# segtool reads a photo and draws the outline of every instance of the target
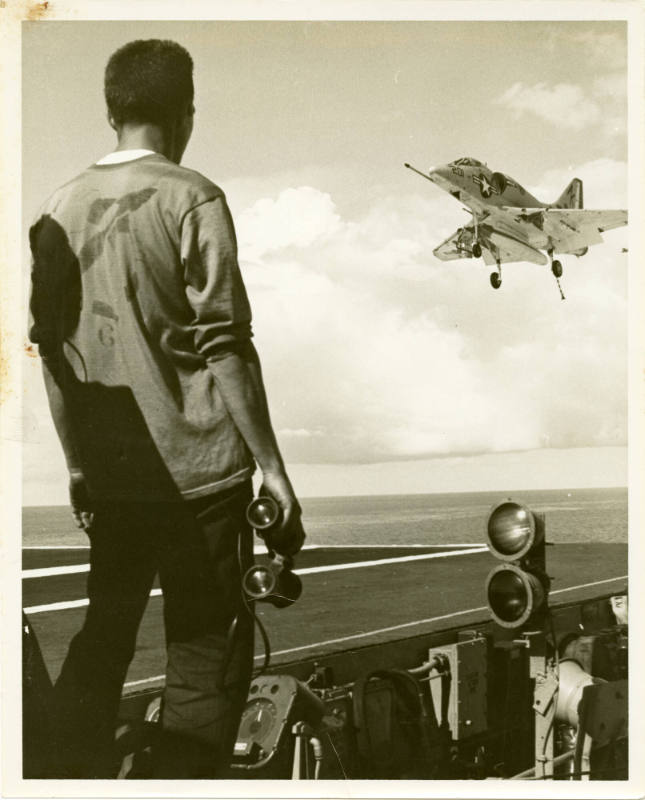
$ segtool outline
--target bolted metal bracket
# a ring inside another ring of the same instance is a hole
[[[555,695],[558,689],[558,681],[554,673],[550,671],[546,674],[538,674],[536,677],[533,708],[536,712],[542,715],[546,715],[550,708]]]

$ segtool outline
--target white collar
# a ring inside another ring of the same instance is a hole
[[[98,165],[102,165],[122,163],[137,159],[149,155],[155,154],[155,151],[147,149],[128,149],[130,150],[115,151],[105,156],[95,163]]]

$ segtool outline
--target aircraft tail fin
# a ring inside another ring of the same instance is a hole
[[[581,180],[575,177],[569,184],[555,203],[553,207],[558,208],[564,208],[579,209],[583,208],[583,185]]]

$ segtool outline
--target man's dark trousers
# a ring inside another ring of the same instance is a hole
[[[123,682],[135,652],[137,632],[157,572],[163,593],[167,653],[166,686],[162,704],[162,733],[153,777],[196,778],[217,777],[230,761],[239,720],[247,695],[253,663],[253,621],[243,604],[240,585],[241,574],[252,562],[252,533],[244,514],[253,492],[250,480],[233,489],[196,500],[162,503],[107,503],[96,508],[90,538],[89,606],[83,628],[74,638],[54,690],[56,754],[55,778],[107,778],[115,776],[113,743]],[[142,658],[148,644],[141,643]]]

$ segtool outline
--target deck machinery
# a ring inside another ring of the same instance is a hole
[[[550,605],[544,517],[509,499],[493,507],[486,522],[487,547],[496,559],[484,586],[491,618],[466,629],[454,627],[413,637],[277,666],[253,680],[239,730],[229,778],[270,779],[475,779],[624,780],[628,778],[627,591],[568,604]],[[123,718],[155,720],[158,715],[158,692],[143,692],[123,699]],[[141,777],[131,759],[123,777]]]
[[[627,586],[610,595],[586,594],[586,599],[557,604],[550,603],[545,517],[510,499],[494,505],[486,521],[487,545],[495,560],[484,586],[490,616],[466,628],[453,626],[412,637],[393,640],[270,667],[253,680],[239,728],[228,779],[429,779],[626,780],[628,776],[628,692]],[[146,733],[159,717],[160,688],[126,695],[122,701],[115,776],[145,779],[147,762]],[[40,753],[43,726],[36,713],[30,726],[29,703],[25,700],[25,777],[31,777],[29,755]],[[25,687],[33,686],[39,665],[36,637],[26,648]]]

